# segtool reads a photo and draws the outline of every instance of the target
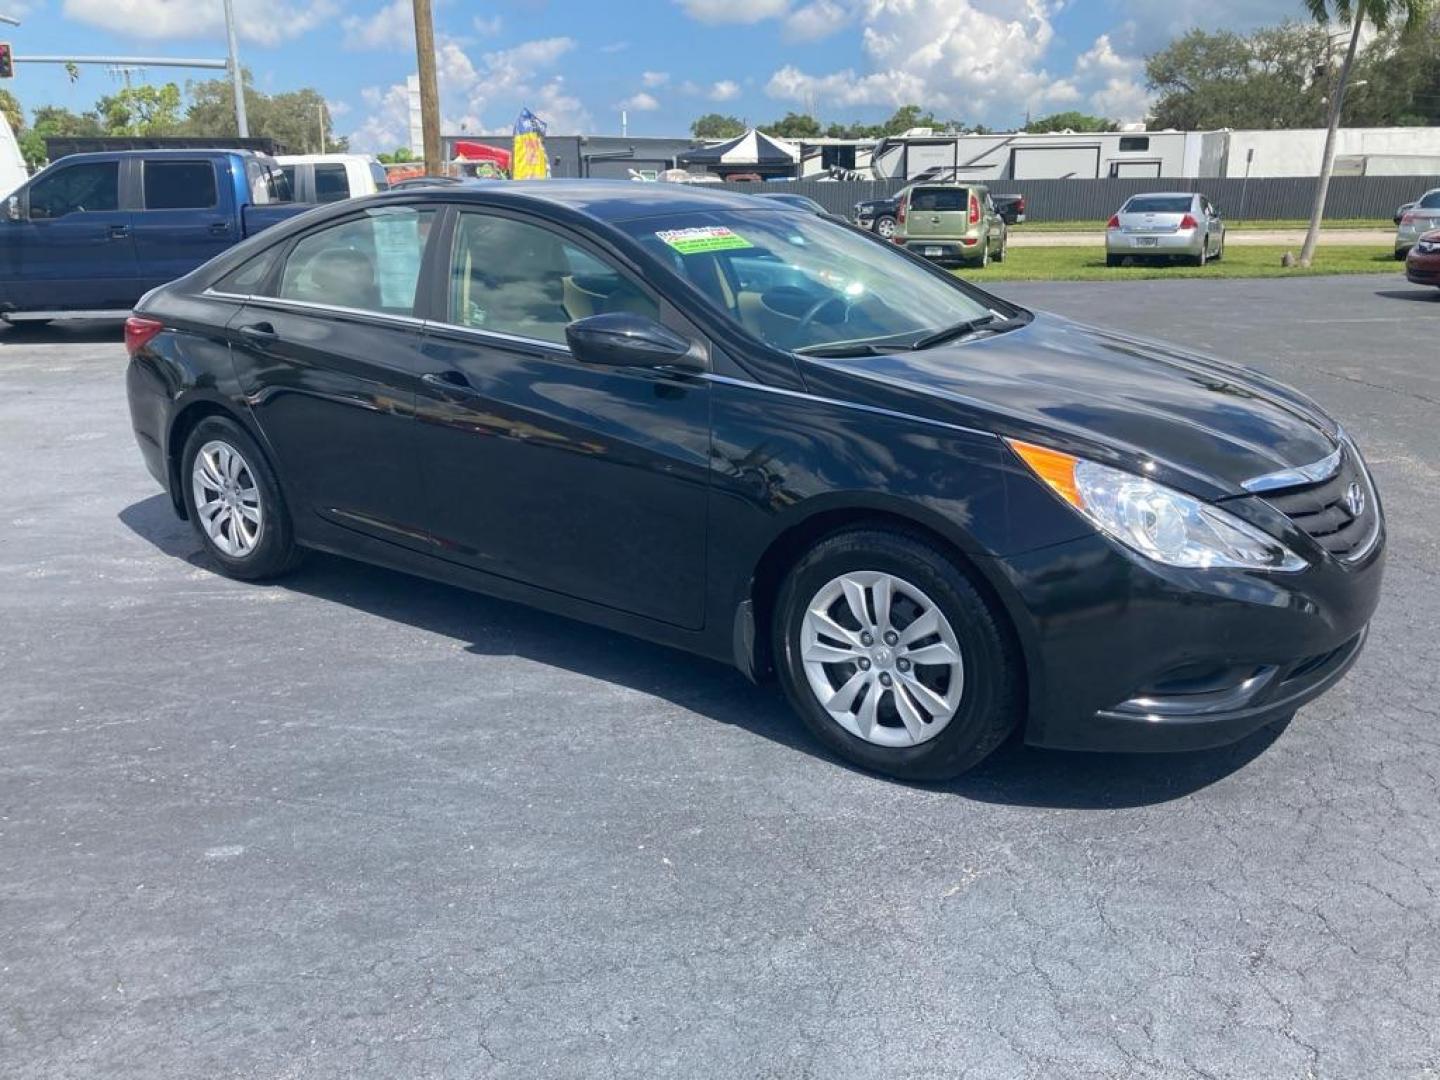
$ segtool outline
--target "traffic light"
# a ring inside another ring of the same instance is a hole
[[[9,42],[0,42],[0,78],[7,79],[13,78],[14,74],[12,48]]]

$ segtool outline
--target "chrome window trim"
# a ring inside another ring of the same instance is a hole
[[[463,325],[443,320],[424,320],[425,326],[438,332],[456,334],[498,344],[515,344],[544,349],[570,357],[574,356],[567,345],[544,339],[533,338],[501,331]]]
[[[1319,483],[1329,480],[1338,472],[1343,458],[1346,441],[1344,433],[1340,431],[1336,449],[1324,458],[1306,465],[1284,469],[1262,475],[1243,481],[1241,486],[1251,494]]]
[[[957,432],[997,440],[1001,439],[999,434],[865,404],[826,397],[806,392],[771,386],[757,382],[709,372],[697,373],[697,377],[713,383],[739,387],[820,404],[842,407],[876,415],[913,422]]]
[[[365,309],[358,309],[340,305],[332,305],[252,294],[241,295],[208,288],[201,294],[205,296],[240,301],[250,305],[278,308],[282,310],[292,310],[302,314],[329,313],[354,316],[416,328],[422,328],[427,324],[424,319]]]

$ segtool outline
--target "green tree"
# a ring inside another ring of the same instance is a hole
[[[172,82],[157,86],[145,84],[125,87],[113,94],[100,97],[96,109],[108,134],[114,136],[162,136],[175,134],[181,126],[181,92],[178,85]]]
[[[384,164],[399,164],[415,162],[417,158],[409,147],[400,147],[392,152],[378,154],[377,159]]]
[[[743,121],[736,117],[717,113],[710,113],[699,117],[691,124],[691,135],[697,139],[727,139],[737,137],[745,132],[746,127]]]
[[[25,128],[24,112],[17,98],[7,89],[0,88],[0,114],[4,115],[13,133],[18,137]]]
[[[1299,261],[1303,268],[1311,265],[1316,247],[1334,165],[1336,134],[1343,112],[1345,95],[1357,54],[1363,25],[1367,20],[1383,33],[1392,23],[1400,24],[1406,32],[1412,32],[1423,25],[1429,12],[1429,0],[1303,0],[1306,10],[1318,24],[1327,25],[1333,20],[1349,26],[1348,45],[1330,96],[1326,137],[1309,225]]]
[[[781,120],[762,126],[761,131],[776,137],[792,139],[821,137],[823,130],[818,120],[809,115],[792,112],[788,112]]]
[[[1107,132],[1117,130],[1118,125],[1109,119],[1089,115],[1076,111],[1066,111],[1034,119],[1025,126],[1025,131],[1031,133],[1047,133],[1067,131],[1082,132]]]
[[[45,141],[46,137],[99,137],[107,133],[97,114],[90,112],[78,114],[60,106],[40,106],[33,111],[33,123],[21,138],[21,149],[27,163],[32,169],[44,164],[48,157]]]
[[[1321,115],[1323,88],[1316,82],[1315,71],[1327,61],[1328,37],[1322,28],[1293,22],[1244,36],[1227,31],[1212,33],[1194,29],[1146,59],[1147,83],[1159,95],[1152,111],[1152,127],[1200,130],[1220,128],[1263,129],[1315,126]]]
[[[245,100],[250,136],[275,139],[291,152],[344,152],[348,147],[348,139],[334,135],[328,107],[319,91],[309,88],[269,96],[252,86],[248,70],[244,74]],[[188,84],[189,103],[182,128],[182,134],[207,137],[234,136],[237,132],[232,85],[227,78]],[[321,148],[322,129],[325,143]]]

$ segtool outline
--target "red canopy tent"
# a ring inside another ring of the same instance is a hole
[[[466,140],[457,140],[454,145],[455,159],[470,162],[488,162],[508,173],[511,167],[512,156],[510,151],[485,144]]]

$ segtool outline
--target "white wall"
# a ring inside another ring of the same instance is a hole
[[[1325,135],[1323,128],[1281,131],[1230,131],[1226,176],[1244,177],[1247,150],[1254,148],[1255,155],[1250,175],[1256,177],[1316,176],[1321,168]],[[1337,135],[1337,158],[1376,157],[1392,160],[1375,162],[1375,169],[1366,169],[1366,173],[1395,175],[1396,158],[1416,158],[1414,173],[1428,172],[1428,159],[1440,157],[1440,127],[1404,127],[1400,128],[1340,129]]]
[[[0,196],[7,196],[28,179],[28,174],[16,138],[5,117],[0,114]]]

